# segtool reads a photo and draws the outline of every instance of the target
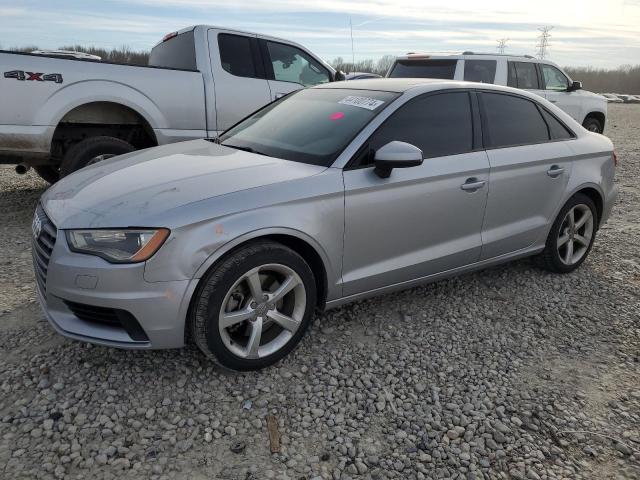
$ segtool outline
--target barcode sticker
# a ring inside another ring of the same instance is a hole
[[[384,101],[378,100],[373,98],[358,96],[348,96],[343,99],[338,102],[338,103],[366,109],[370,110],[374,110],[378,107],[384,103]]]

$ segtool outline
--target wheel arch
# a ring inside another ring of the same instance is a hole
[[[600,122],[603,130],[604,131],[606,119],[606,116],[604,112],[598,111],[592,111],[588,113],[587,114],[582,123],[583,125],[589,118],[594,118]]]
[[[597,215],[598,216],[597,221],[596,228],[599,228],[603,213],[604,203],[604,198],[601,192],[597,189],[592,186],[586,186],[579,189],[572,194],[573,197],[577,194],[583,194],[589,197],[594,203],[596,207]]]
[[[317,290],[317,309],[323,310],[330,294],[329,279],[333,277],[332,270],[327,256],[321,247],[310,237],[300,231],[287,229],[266,229],[249,233],[227,243],[218,249],[199,267],[194,276],[198,284],[193,292],[197,291],[200,281],[208,272],[231,254],[250,243],[262,240],[271,240],[283,244],[297,253],[308,263],[314,274]],[[196,295],[192,295],[191,303]]]

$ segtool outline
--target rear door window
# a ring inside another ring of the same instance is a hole
[[[487,147],[494,148],[541,143],[549,141],[550,137],[547,125],[535,103],[527,99],[511,95],[484,92],[480,94],[484,117],[483,128],[484,142]]]
[[[524,89],[540,89],[539,81],[536,67],[534,62],[508,62],[508,86]]]
[[[391,78],[426,78],[449,79],[454,79],[457,62],[457,60],[430,60],[397,60],[388,76]]]
[[[493,60],[465,60],[464,75],[464,80],[468,81],[486,83],[494,83],[497,61]]]
[[[218,40],[221,63],[224,70],[235,76],[244,77],[257,78],[258,76],[251,38],[246,36],[230,34],[218,34]]]
[[[411,100],[386,120],[370,139],[370,151],[374,151],[392,141],[401,141],[409,143],[421,149],[425,158],[446,156],[468,152],[473,149],[473,133],[470,100],[468,92],[452,92],[425,96]],[[366,163],[372,162],[370,157]]]

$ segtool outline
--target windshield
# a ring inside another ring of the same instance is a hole
[[[319,89],[315,88],[298,91],[278,101],[271,104],[247,118],[220,136],[220,143],[227,146],[293,161],[329,167],[348,144],[372,119],[389,105],[400,94],[388,92],[350,89]]]
[[[454,79],[457,60],[397,60],[388,76],[391,78],[424,78],[447,79]]]

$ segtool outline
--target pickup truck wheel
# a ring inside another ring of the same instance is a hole
[[[100,136],[85,139],[74,145],[68,150],[63,159],[60,169],[60,177],[64,177],[84,167],[115,156],[131,152],[135,150],[133,146],[125,141],[114,137]]]
[[[583,123],[583,127],[589,131],[601,134],[603,133],[603,128],[601,122],[597,119],[593,117],[587,117]]]
[[[252,243],[235,251],[208,272],[201,281],[192,303],[190,317],[191,337],[206,356],[227,369],[244,371],[260,369],[273,364],[291,352],[300,341],[312,320],[316,299],[316,287],[313,273],[305,260],[292,250],[278,243],[266,240]]]
[[[39,176],[44,180],[51,184],[55,183],[59,180],[60,176],[60,171],[59,167],[51,165],[38,165],[33,168]]]

